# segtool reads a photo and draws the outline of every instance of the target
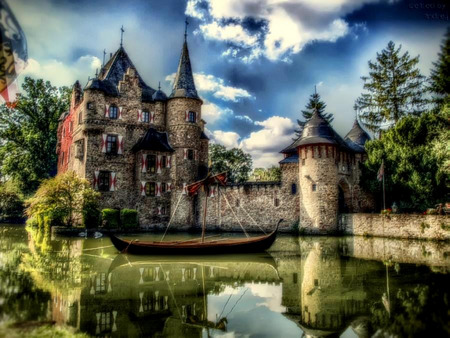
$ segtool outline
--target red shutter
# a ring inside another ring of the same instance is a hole
[[[157,173],[159,174],[161,173],[162,163],[162,157],[161,155],[157,155]]]
[[[122,115],[123,107],[119,107],[119,114],[118,118],[121,119],[122,119]]]
[[[107,134],[102,134],[102,138],[101,151],[104,153],[106,153],[106,146]]]
[[[109,116],[109,106],[110,108],[109,104],[105,104],[105,112],[104,116],[108,118]]]
[[[188,122],[189,120],[189,111],[186,111],[185,114],[185,121]]]
[[[146,182],[144,181],[139,182],[141,183],[141,189],[140,187],[141,196],[145,196],[146,195],[145,192],[145,186]]]
[[[195,150],[194,151],[195,160],[198,160],[198,152],[199,151]]]
[[[150,112],[150,123],[154,123],[155,121],[155,112],[151,111],[153,112]]]
[[[168,182],[166,186],[167,188],[166,192],[167,190],[167,192],[171,192],[172,187],[172,183],[170,182]]]
[[[187,158],[188,149],[184,148],[183,151],[183,159],[186,160]]]
[[[111,172],[110,175],[110,183],[109,185],[110,191],[115,191],[116,189],[116,185],[117,181],[116,174],[115,172]]]
[[[171,168],[171,162],[172,156],[167,156],[167,168]]]
[[[94,181],[93,185],[95,190],[98,190],[98,183],[99,171],[95,171],[94,174]]]
[[[161,195],[161,182],[156,182],[156,196],[160,197]]]
[[[156,214],[161,215],[162,213],[161,212],[161,208],[163,207],[158,206],[157,209],[158,209],[158,213]]]
[[[118,135],[118,148],[117,146],[118,150],[117,153],[119,154],[123,154],[123,150],[124,142],[123,137],[122,135]]]
[[[142,154],[141,163],[141,172],[145,173],[147,170],[147,154]]]
[[[138,111],[138,122],[142,122],[142,111],[140,108]]]
[[[183,183],[183,189],[182,194],[187,194],[187,183]]]

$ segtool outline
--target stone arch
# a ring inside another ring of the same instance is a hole
[[[352,198],[351,187],[346,178],[344,177],[339,181],[338,186],[338,213],[348,213],[353,211],[352,204]]]

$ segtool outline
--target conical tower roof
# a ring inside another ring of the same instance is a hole
[[[183,46],[181,55],[175,79],[172,92],[169,98],[182,97],[199,99],[196,89],[193,76],[189,54],[187,43],[185,39]]]
[[[367,132],[362,128],[357,119],[356,119],[351,130],[349,132],[345,137],[344,139],[353,150],[357,152],[365,152],[365,143],[371,139]]]
[[[348,146],[341,136],[338,135],[330,125],[326,119],[316,110],[315,110],[312,116],[305,124],[300,138],[290,146],[296,148],[300,146],[318,144],[334,144],[344,149],[348,149]]]
[[[131,60],[122,45],[102,68],[97,78],[91,79],[86,86],[86,89],[96,89],[101,90],[110,95],[116,96],[119,94],[118,89],[119,82],[123,80],[123,76],[127,73],[128,68],[134,68],[139,79],[139,84],[142,89],[142,101],[147,102],[152,102],[152,96],[155,92],[155,90],[147,85],[140,76]]]

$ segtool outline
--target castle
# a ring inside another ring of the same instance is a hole
[[[203,192],[193,197],[187,195],[186,186],[204,177],[208,171],[208,148],[209,140],[204,131],[206,122],[202,118],[201,106],[203,102],[196,91],[185,34],[184,41],[172,91],[168,97],[159,87],[157,91],[146,84],[140,76],[122,45],[103,66],[98,74],[82,89],[78,81],[74,84],[69,111],[60,117],[58,132],[58,174],[70,170],[90,181],[95,189],[101,192],[101,208],[132,208],[138,211],[140,226],[148,228],[164,228],[169,223],[181,230],[199,226],[205,196]],[[357,121],[345,138],[341,138],[319,113],[315,112],[305,125],[301,137],[281,152],[285,157],[280,163],[282,178],[280,182],[249,182],[211,189],[208,197],[207,222],[209,227],[228,230],[244,227],[251,230],[270,229],[281,218],[285,218],[284,231],[298,227],[310,233],[329,233],[337,231],[338,213],[363,211],[373,208],[373,199],[360,188],[361,173],[360,165],[365,155],[364,144],[370,138]]]

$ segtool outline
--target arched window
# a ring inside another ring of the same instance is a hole
[[[83,116],[82,111],[80,111],[78,117],[78,124],[81,124],[82,122],[82,120]]]
[[[155,183],[153,182],[147,182],[145,185],[145,192],[147,196],[155,196],[155,191],[156,191],[155,187]]]
[[[312,184],[312,191],[317,191],[317,185],[316,184]]]
[[[142,122],[149,123],[150,121],[150,115],[148,111],[143,111],[142,114]]]
[[[291,188],[291,192],[294,196],[297,192],[297,185],[294,183],[292,183]]]
[[[118,107],[114,105],[111,105],[109,108],[109,115],[110,119],[117,119],[118,117]]]
[[[274,202],[275,207],[278,207],[280,205],[280,201],[277,197],[276,199],[275,197]]]

